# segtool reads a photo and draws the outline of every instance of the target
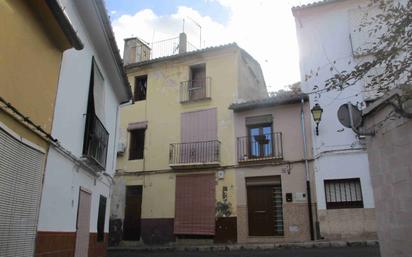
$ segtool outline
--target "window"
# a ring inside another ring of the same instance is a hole
[[[108,141],[109,139],[109,134],[104,125],[105,102],[104,79],[93,57],[92,61],[91,72],[89,87],[88,103],[87,107],[86,120],[83,145],[83,154],[93,165],[97,165],[98,169],[105,169],[106,165]]]
[[[131,130],[130,133],[130,145],[129,156],[129,160],[143,159],[144,153],[144,145],[145,133],[145,129],[137,129],[135,130]]]
[[[325,189],[325,193],[326,205],[327,209],[353,208],[363,208],[363,201],[360,180],[359,178],[352,178],[350,179],[346,179],[326,180],[324,181]]]
[[[248,125],[248,133],[250,145],[249,144],[250,157],[267,157],[272,156],[272,123],[268,123],[264,124]]]
[[[206,68],[205,64],[201,65],[191,66],[190,72],[191,76],[189,86],[189,99],[191,100],[195,100],[202,99],[206,97]]]
[[[137,101],[146,100],[147,86],[147,75],[145,75],[143,76],[135,77],[135,83],[134,96],[134,100]]]
[[[107,198],[101,195],[100,196],[98,213],[97,226],[97,241],[104,241],[104,232],[105,220],[106,208],[106,204]]]

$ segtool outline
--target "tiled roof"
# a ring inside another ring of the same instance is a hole
[[[227,44],[218,46],[209,47],[197,50],[184,53],[180,54],[177,54],[169,56],[161,57],[145,61],[133,63],[126,65],[125,68],[127,69],[144,66],[150,64],[159,62],[168,61],[185,57],[192,56],[200,54],[218,50],[234,47],[239,48],[239,46],[235,43],[229,43],[231,44]]]
[[[307,95],[302,93],[298,94],[294,93],[290,93],[290,94],[278,96],[271,97],[255,100],[245,102],[241,103],[234,103],[229,106],[229,110],[230,108],[236,112],[249,110],[257,108],[260,108],[276,106],[286,104],[296,103],[300,102],[302,98],[306,101],[308,100],[308,96]]]
[[[310,3],[292,7],[292,11],[294,11],[309,8],[321,6],[327,4],[334,3],[340,1],[344,1],[342,0],[323,0],[321,1],[317,1]]]

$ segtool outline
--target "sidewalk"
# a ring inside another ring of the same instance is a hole
[[[248,250],[261,250],[293,248],[331,248],[354,247],[376,247],[380,244],[375,240],[367,240],[365,241],[314,241],[294,243],[255,244],[221,244],[199,245],[180,245],[172,244],[174,245],[154,246],[143,245],[129,246],[125,246],[109,247],[108,250],[111,251],[225,251]]]

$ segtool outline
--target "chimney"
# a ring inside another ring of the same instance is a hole
[[[140,62],[145,61],[150,59],[150,56],[151,50],[149,46],[141,40],[136,37],[132,38],[130,38],[124,39],[125,43],[124,44],[123,61],[125,66],[126,65],[132,63]]]
[[[183,31],[181,34],[180,32],[179,39],[179,54],[186,53],[187,51],[187,36]]]

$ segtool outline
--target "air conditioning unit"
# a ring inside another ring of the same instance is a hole
[[[126,148],[126,144],[122,142],[119,142],[117,145],[117,154],[121,155],[125,152]]]

